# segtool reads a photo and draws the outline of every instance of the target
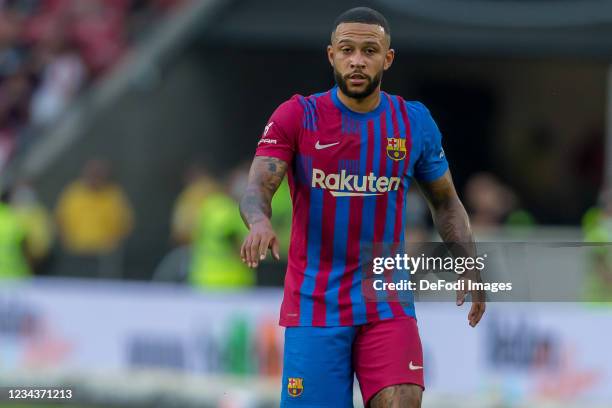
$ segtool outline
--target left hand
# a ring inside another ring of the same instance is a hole
[[[482,281],[479,279],[475,279],[468,276],[461,276],[458,280],[463,280],[465,289],[457,291],[456,305],[459,306],[463,305],[468,292],[471,293],[472,299],[472,304],[468,316],[468,320],[471,327],[475,327],[479,322],[484,314],[486,307],[485,292],[480,290],[476,290],[468,291],[469,281],[476,282]]]

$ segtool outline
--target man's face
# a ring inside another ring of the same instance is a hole
[[[389,38],[382,27],[374,24],[354,23],[340,23],[332,36],[332,44],[327,47],[328,58],[334,70],[334,75],[336,82],[343,93],[351,98],[362,99],[370,95],[379,87],[382,77],[383,71],[388,69],[391,65],[394,57],[394,50],[389,48]]]
[[[92,159],[86,163],[83,172],[83,178],[86,184],[95,189],[105,186],[109,179],[110,173],[110,165],[105,161],[101,159]]]

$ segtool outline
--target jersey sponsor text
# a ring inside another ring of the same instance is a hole
[[[375,176],[371,171],[368,176],[360,176],[352,174],[347,174],[346,170],[343,170],[339,173],[333,173],[327,174],[322,170],[313,167],[312,174],[312,187],[329,190],[332,195],[337,197],[346,196],[364,196],[379,195],[391,191],[398,191],[401,179],[398,177]]]

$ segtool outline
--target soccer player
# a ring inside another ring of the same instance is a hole
[[[412,178],[417,181],[429,202],[438,231],[445,242],[467,243],[466,250],[476,255],[468,218],[455,190],[441,143],[441,135],[428,110],[421,103],[405,101],[400,97],[381,91],[381,77],[394,61],[394,50],[390,48],[390,31],[386,19],[375,10],[361,7],[346,11],[336,19],[327,52],[337,85],[328,91],[308,96],[295,95],[277,108],[263,130],[250,171],[248,185],[240,204],[241,214],[250,231],[241,248],[242,260],[253,268],[266,257],[268,250],[279,259],[279,242],[270,222],[272,196],[287,173],[293,205],[293,220],[280,323],[286,327],[281,406],[286,407],[352,407],[353,377],[356,373],[366,407],[419,407],[424,386],[422,350],[412,302],[368,301],[362,291],[365,257],[363,248],[381,244],[404,244],[405,198]],[[484,298],[472,292],[472,304],[468,317],[471,327],[479,322],[485,310]],[[457,305],[462,305],[467,292],[457,293]]]

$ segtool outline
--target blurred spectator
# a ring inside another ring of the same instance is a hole
[[[512,197],[507,196],[497,180],[492,174],[486,173],[480,173],[471,177],[466,184],[466,203],[470,213],[470,220],[473,227],[477,229],[496,227],[501,225],[506,214],[509,212],[512,205],[511,201]]]
[[[229,172],[228,179],[228,193],[235,201],[239,202],[244,192],[248,182],[249,171],[250,167],[250,163],[245,161],[237,165]]]
[[[166,282],[183,283],[187,281],[189,275],[191,259],[191,247],[188,245],[173,248],[169,253],[167,253],[156,267],[153,273],[152,278],[153,281]]]
[[[132,210],[125,194],[119,185],[110,181],[110,164],[103,160],[95,159],[87,162],[80,179],[67,186],[61,194],[56,210],[56,215],[58,230],[64,249],[72,262],[72,267],[65,267],[78,274],[91,274],[93,267],[98,274],[107,277],[116,277],[120,269],[119,260],[122,243],[132,230],[133,224]],[[76,269],[82,269],[79,273]]]
[[[53,225],[51,217],[48,211],[38,199],[37,195],[31,184],[24,180],[20,180],[15,185],[11,193],[10,200],[10,204],[16,216],[20,221],[25,231],[25,238],[27,253],[29,254],[32,265],[38,273],[40,272],[39,268],[49,255],[53,241]]]
[[[14,147],[14,140],[11,135],[4,132],[0,129],[0,172],[8,161],[13,151]]]
[[[124,38],[125,28],[125,17],[128,10],[128,0],[49,0],[41,3],[34,14],[29,16],[24,34],[29,41],[36,44],[48,37],[56,35],[58,26],[68,41],[72,42],[77,46],[90,74],[95,77],[104,72],[118,60],[127,45]]]
[[[19,13],[9,10],[1,10],[7,6],[0,5],[0,78],[4,79],[17,72],[22,66],[26,55],[25,48],[20,42],[20,35],[23,28],[23,19],[19,17]]]
[[[192,273],[195,260],[192,260],[192,253],[197,250],[197,243],[191,248],[192,241],[201,237],[201,229],[202,208],[207,198],[223,196],[222,188],[201,163],[193,163],[187,169],[184,176],[184,188],[176,200],[173,210],[171,226],[171,239],[177,247],[165,256],[156,269],[153,275],[154,280],[164,281],[183,282],[189,279],[190,270]],[[243,169],[239,165],[228,177],[228,185],[227,189],[230,193],[228,198],[236,200],[235,193],[241,192],[244,182]]]
[[[289,187],[286,177],[280,185],[272,200],[272,217],[271,222],[279,240],[280,255],[282,260],[287,260],[291,235],[292,215],[292,204]],[[242,188],[242,192],[246,191]]]
[[[190,283],[196,286],[206,288],[220,288],[247,287],[255,284],[255,273],[241,261],[240,252],[242,241],[247,232],[239,213],[237,201],[231,197],[231,179],[236,180],[236,172],[233,172],[226,186],[228,191],[218,190],[206,197],[199,211],[197,224],[192,247],[192,257],[189,278]]]
[[[47,36],[35,47],[34,54],[40,69],[40,79],[38,87],[34,93],[31,105],[31,120],[33,125],[47,125],[57,118],[65,109],[84,83],[86,76],[86,70],[78,50],[71,44],[63,27],[58,24],[51,27]]]
[[[19,133],[27,123],[29,118],[29,102],[32,88],[28,77],[24,71],[20,71],[5,79],[0,85],[0,169],[9,158],[17,145],[17,138]]]
[[[466,198],[466,206],[470,215],[470,220],[472,227],[476,230],[481,230],[494,229],[503,225],[516,226],[528,226],[534,224],[534,219],[527,211],[518,207],[518,199],[515,193],[508,187],[504,185],[493,175],[489,173],[478,173],[473,176],[467,181],[465,194]]]
[[[75,96],[89,80],[97,78],[107,72],[120,58],[128,47],[128,36],[137,37],[131,31],[143,31],[175,6],[184,1],[136,0],[0,0],[0,171],[20,147],[27,147],[27,136],[36,133],[28,131],[31,124],[48,126],[64,111]],[[128,26],[136,15],[145,17],[138,19],[137,27]]]
[[[612,302],[612,252],[611,248],[612,236],[612,187],[609,187],[601,192],[598,206],[589,209],[585,214],[582,222],[584,238],[585,242],[604,244],[600,246],[593,246],[590,253],[589,265],[588,270],[589,272],[585,280],[585,296],[587,300]]]
[[[0,193],[0,279],[8,279],[23,278],[30,275],[30,271],[28,263],[28,256],[26,248],[26,232],[20,222],[19,218],[8,204],[9,195],[8,191]]]
[[[117,61],[126,48],[125,29],[125,19],[129,0],[70,0],[66,10],[72,23],[72,36],[80,48],[84,59],[89,67],[90,71],[94,76],[105,71]]]
[[[184,180],[185,187],[179,195],[174,205],[171,223],[171,238],[174,244],[179,245],[183,245],[191,243],[194,231],[196,226],[200,208],[205,198],[219,189],[217,184],[202,165],[198,163],[194,163],[189,167],[185,173]]]

